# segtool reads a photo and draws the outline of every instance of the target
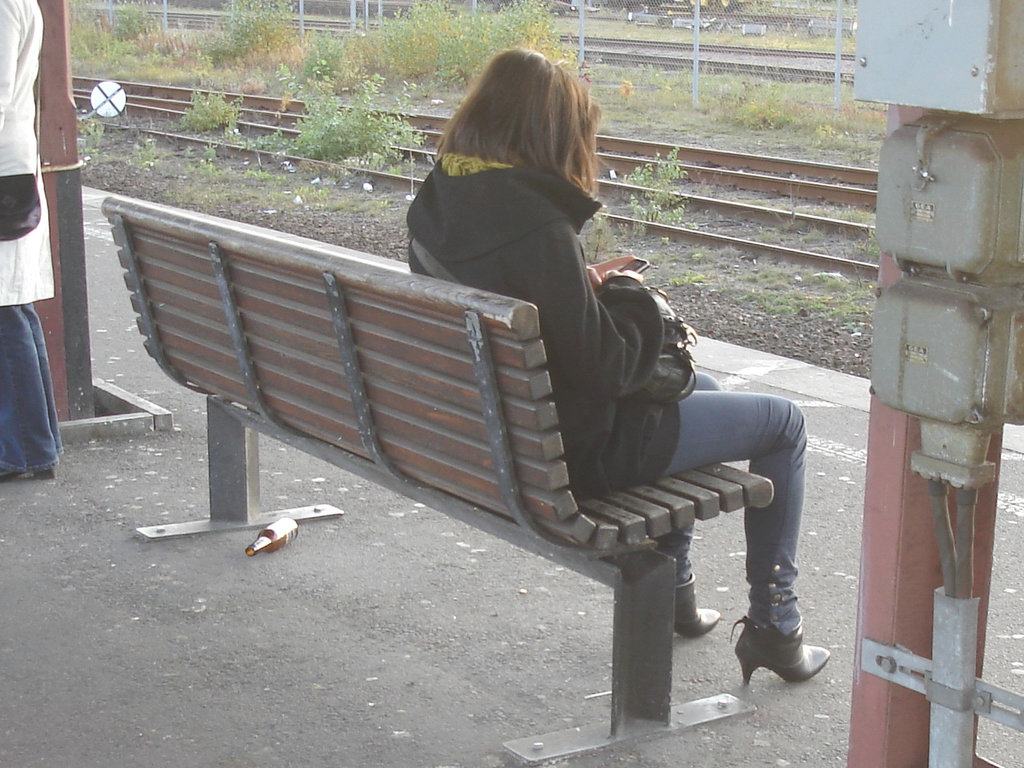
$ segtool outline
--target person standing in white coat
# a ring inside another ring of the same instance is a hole
[[[0,0],[0,177],[34,173],[42,207],[39,226],[18,239],[0,241],[0,481],[24,478],[51,478],[62,447],[43,332],[32,302],[54,297],[54,288],[45,198],[42,190],[36,128],[36,101],[33,89],[38,75],[43,26],[42,15],[36,0]]]

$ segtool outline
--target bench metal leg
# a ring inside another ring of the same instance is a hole
[[[623,741],[646,738],[753,711],[754,707],[726,694],[690,702],[675,708],[671,706],[675,565],[670,557],[651,551],[640,551],[609,558],[616,571],[611,583],[615,590],[611,724],[572,728],[535,737],[519,739],[505,743],[505,748],[526,764],[537,764],[603,748]]]
[[[209,396],[207,400],[208,452],[210,515],[209,519],[137,528],[137,533],[147,539],[164,539],[218,531],[257,528],[262,527],[282,517],[304,520],[342,515],[343,511],[333,506],[324,504],[262,513],[260,509],[259,458],[258,433],[243,422],[236,413],[237,409]]]

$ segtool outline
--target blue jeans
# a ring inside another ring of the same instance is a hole
[[[675,451],[666,474],[719,462],[749,460],[749,471],[772,479],[776,490],[771,505],[761,509],[747,509],[745,513],[746,573],[749,588],[749,618],[761,627],[773,625],[787,635],[801,623],[794,586],[797,574],[796,555],[803,503],[806,437],[803,415],[797,406],[787,399],[771,395],[723,391],[716,380],[705,374],[698,374],[697,391],[679,403],[680,430]],[[692,526],[659,538],[659,550],[676,558],[677,584],[685,583],[692,576],[689,556],[693,533]]]
[[[48,361],[41,324],[32,304],[0,306],[0,472],[25,473],[51,468],[55,465],[62,447]]]

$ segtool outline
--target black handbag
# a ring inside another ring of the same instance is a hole
[[[693,392],[696,384],[696,375],[690,348],[697,343],[697,335],[694,329],[677,316],[662,291],[647,286],[648,292],[658,307],[663,326],[663,343],[654,372],[638,393],[645,399],[661,403],[671,403],[680,401]]]
[[[0,177],[0,240],[8,241],[18,239],[30,233],[39,225],[41,216],[41,206],[35,174],[19,174]]]

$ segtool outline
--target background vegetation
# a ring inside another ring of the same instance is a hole
[[[157,18],[142,6],[117,5],[113,24],[87,0],[73,0],[72,49],[74,73],[114,79],[164,82],[245,93],[261,93],[305,99],[315,108],[305,127],[322,135],[315,152],[332,157],[365,151],[381,160],[387,154],[372,150],[373,140],[357,141],[355,148],[325,148],[326,131],[354,125],[384,138],[401,126],[371,127],[373,108],[449,112],[485,61],[499,50],[518,45],[535,48],[576,68],[576,52],[561,41],[563,33],[574,33],[575,18],[556,18],[546,0],[518,0],[496,11],[481,2],[477,14],[447,0],[417,3],[377,28],[299,35],[288,0],[234,0],[233,23],[225,19],[213,30],[160,30]],[[702,75],[700,103],[693,104],[690,73],[603,66],[583,70],[603,108],[605,132],[684,143],[702,143],[799,156],[813,154],[821,159],[852,164],[874,164],[886,121],[882,109],[845,98],[839,111],[831,107],[833,88],[826,85],[772,82],[752,77]],[[637,31],[638,27],[619,24],[615,33]],[[793,36],[793,47],[806,46],[806,37]],[[773,47],[788,44],[785,38],[772,41]]]

